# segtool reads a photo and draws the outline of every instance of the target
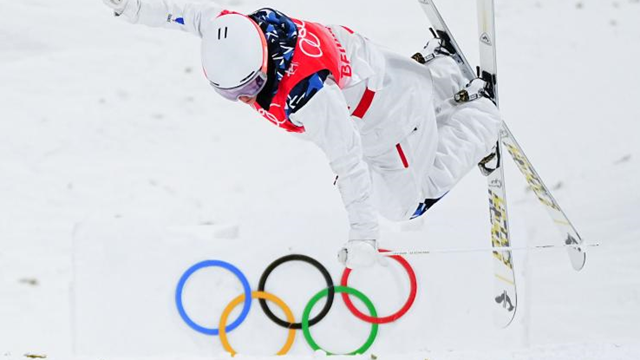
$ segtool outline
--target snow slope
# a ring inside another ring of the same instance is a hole
[[[347,236],[347,222],[329,167],[320,151],[258,118],[250,110],[217,97],[200,75],[198,40],[185,34],[132,26],[113,18],[100,1],[65,1],[25,0],[1,3],[4,16],[0,24],[0,224],[0,358],[21,360],[25,354],[48,355],[48,359],[189,359],[225,357],[218,339],[198,334],[183,324],[173,304],[176,282],[188,267],[204,259],[222,259],[242,268],[255,290],[262,271],[276,258],[291,253],[309,254],[325,265],[337,282],[342,271],[334,255]],[[502,109],[510,127],[585,239],[603,245],[590,251],[586,269],[574,273],[563,250],[516,253],[520,308],[513,325],[505,330],[494,329],[491,320],[492,259],[485,253],[409,257],[419,277],[418,300],[407,317],[382,327],[371,352],[383,359],[640,359],[640,196],[637,190],[640,167],[638,84],[640,76],[636,61],[640,56],[640,3],[636,0],[497,0]],[[327,1],[319,2],[234,0],[220,3],[244,12],[268,5],[299,17],[347,25],[409,57],[426,40],[428,23],[415,1]],[[395,224],[384,224],[382,245],[395,249],[488,247],[486,184],[475,170],[412,231]],[[514,246],[560,243],[554,229],[515,168],[508,160],[508,186]],[[219,270],[204,270],[193,276],[185,291],[185,303],[194,320],[214,328],[225,305],[242,291],[238,282]],[[371,298],[379,312],[386,315],[401,306],[410,289],[402,268],[393,264],[354,274],[349,282]],[[242,356],[253,360],[277,352],[287,333],[270,322],[255,305],[246,322],[228,336]],[[289,264],[275,271],[267,286],[299,315],[310,297],[325,285],[318,272],[303,264]],[[334,352],[352,351],[364,341],[369,330],[337,300],[327,318],[312,330],[318,342]],[[474,0],[439,1],[438,5],[470,59],[476,63]],[[294,359],[316,358],[299,333],[290,356]]]

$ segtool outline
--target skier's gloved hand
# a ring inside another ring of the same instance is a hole
[[[377,240],[349,240],[338,253],[338,261],[350,269],[357,269],[370,267],[383,260],[384,260],[378,251]]]
[[[136,0],[103,0],[104,3],[113,10],[116,16],[124,15],[126,17],[132,17],[135,13]]]

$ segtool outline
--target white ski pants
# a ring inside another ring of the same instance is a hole
[[[365,158],[372,176],[374,202],[380,214],[391,220],[398,221],[409,220],[414,214],[420,203],[428,199],[439,199],[448,192],[491,151],[497,140],[501,119],[497,108],[490,100],[483,98],[463,104],[453,105],[449,100],[470,81],[462,76],[458,65],[450,57],[438,57],[427,64],[425,71],[430,71],[433,79],[433,97],[424,101],[433,101],[432,107],[434,114],[425,114],[424,121],[436,121],[437,137],[437,144],[435,157],[427,153],[432,151],[433,134],[428,134],[424,129],[434,127],[420,125],[394,148],[375,156]]]

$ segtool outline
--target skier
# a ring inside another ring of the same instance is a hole
[[[466,79],[439,39],[429,41],[418,57],[427,64],[420,64],[410,58],[395,54],[346,27],[323,25],[290,17],[274,9],[264,8],[248,15],[239,14],[210,3],[175,4],[168,0],[102,0],[120,17],[132,23],[187,31],[202,38],[201,53],[204,73],[214,90],[227,99],[247,104],[272,123],[287,131],[301,134],[324,151],[337,178],[337,182],[350,222],[349,240],[338,253],[339,260],[349,268],[370,267],[378,261],[378,214],[394,221],[410,220],[422,215],[448,192],[461,178],[490,153],[498,138],[498,130],[501,122],[498,110],[488,98],[481,96],[474,101],[456,102],[453,97],[462,90],[472,94],[483,95],[483,82],[478,79]]]

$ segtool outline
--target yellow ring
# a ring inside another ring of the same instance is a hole
[[[242,294],[230,302],[228,306],[224,310],[221,316],[219,324],[219,338],[225,350],[233,356],[237,354],[237,353],[231,346],[228,341],[226,331],[226,324],[229,316],[233,309],[245,300],[245,295]],[[284,312],[288,322],[293,323],[295,322],[294,315],[288,306],[279,298],[269,293],[258,291],[253,291],[251,295],[253,299],[262,299],[270,301],[279,306]],[[280,350],[276,355],[286,355],[291,348],[294,342],[296,330],[294,329],[289,329],[287,340],[284,346]]]

